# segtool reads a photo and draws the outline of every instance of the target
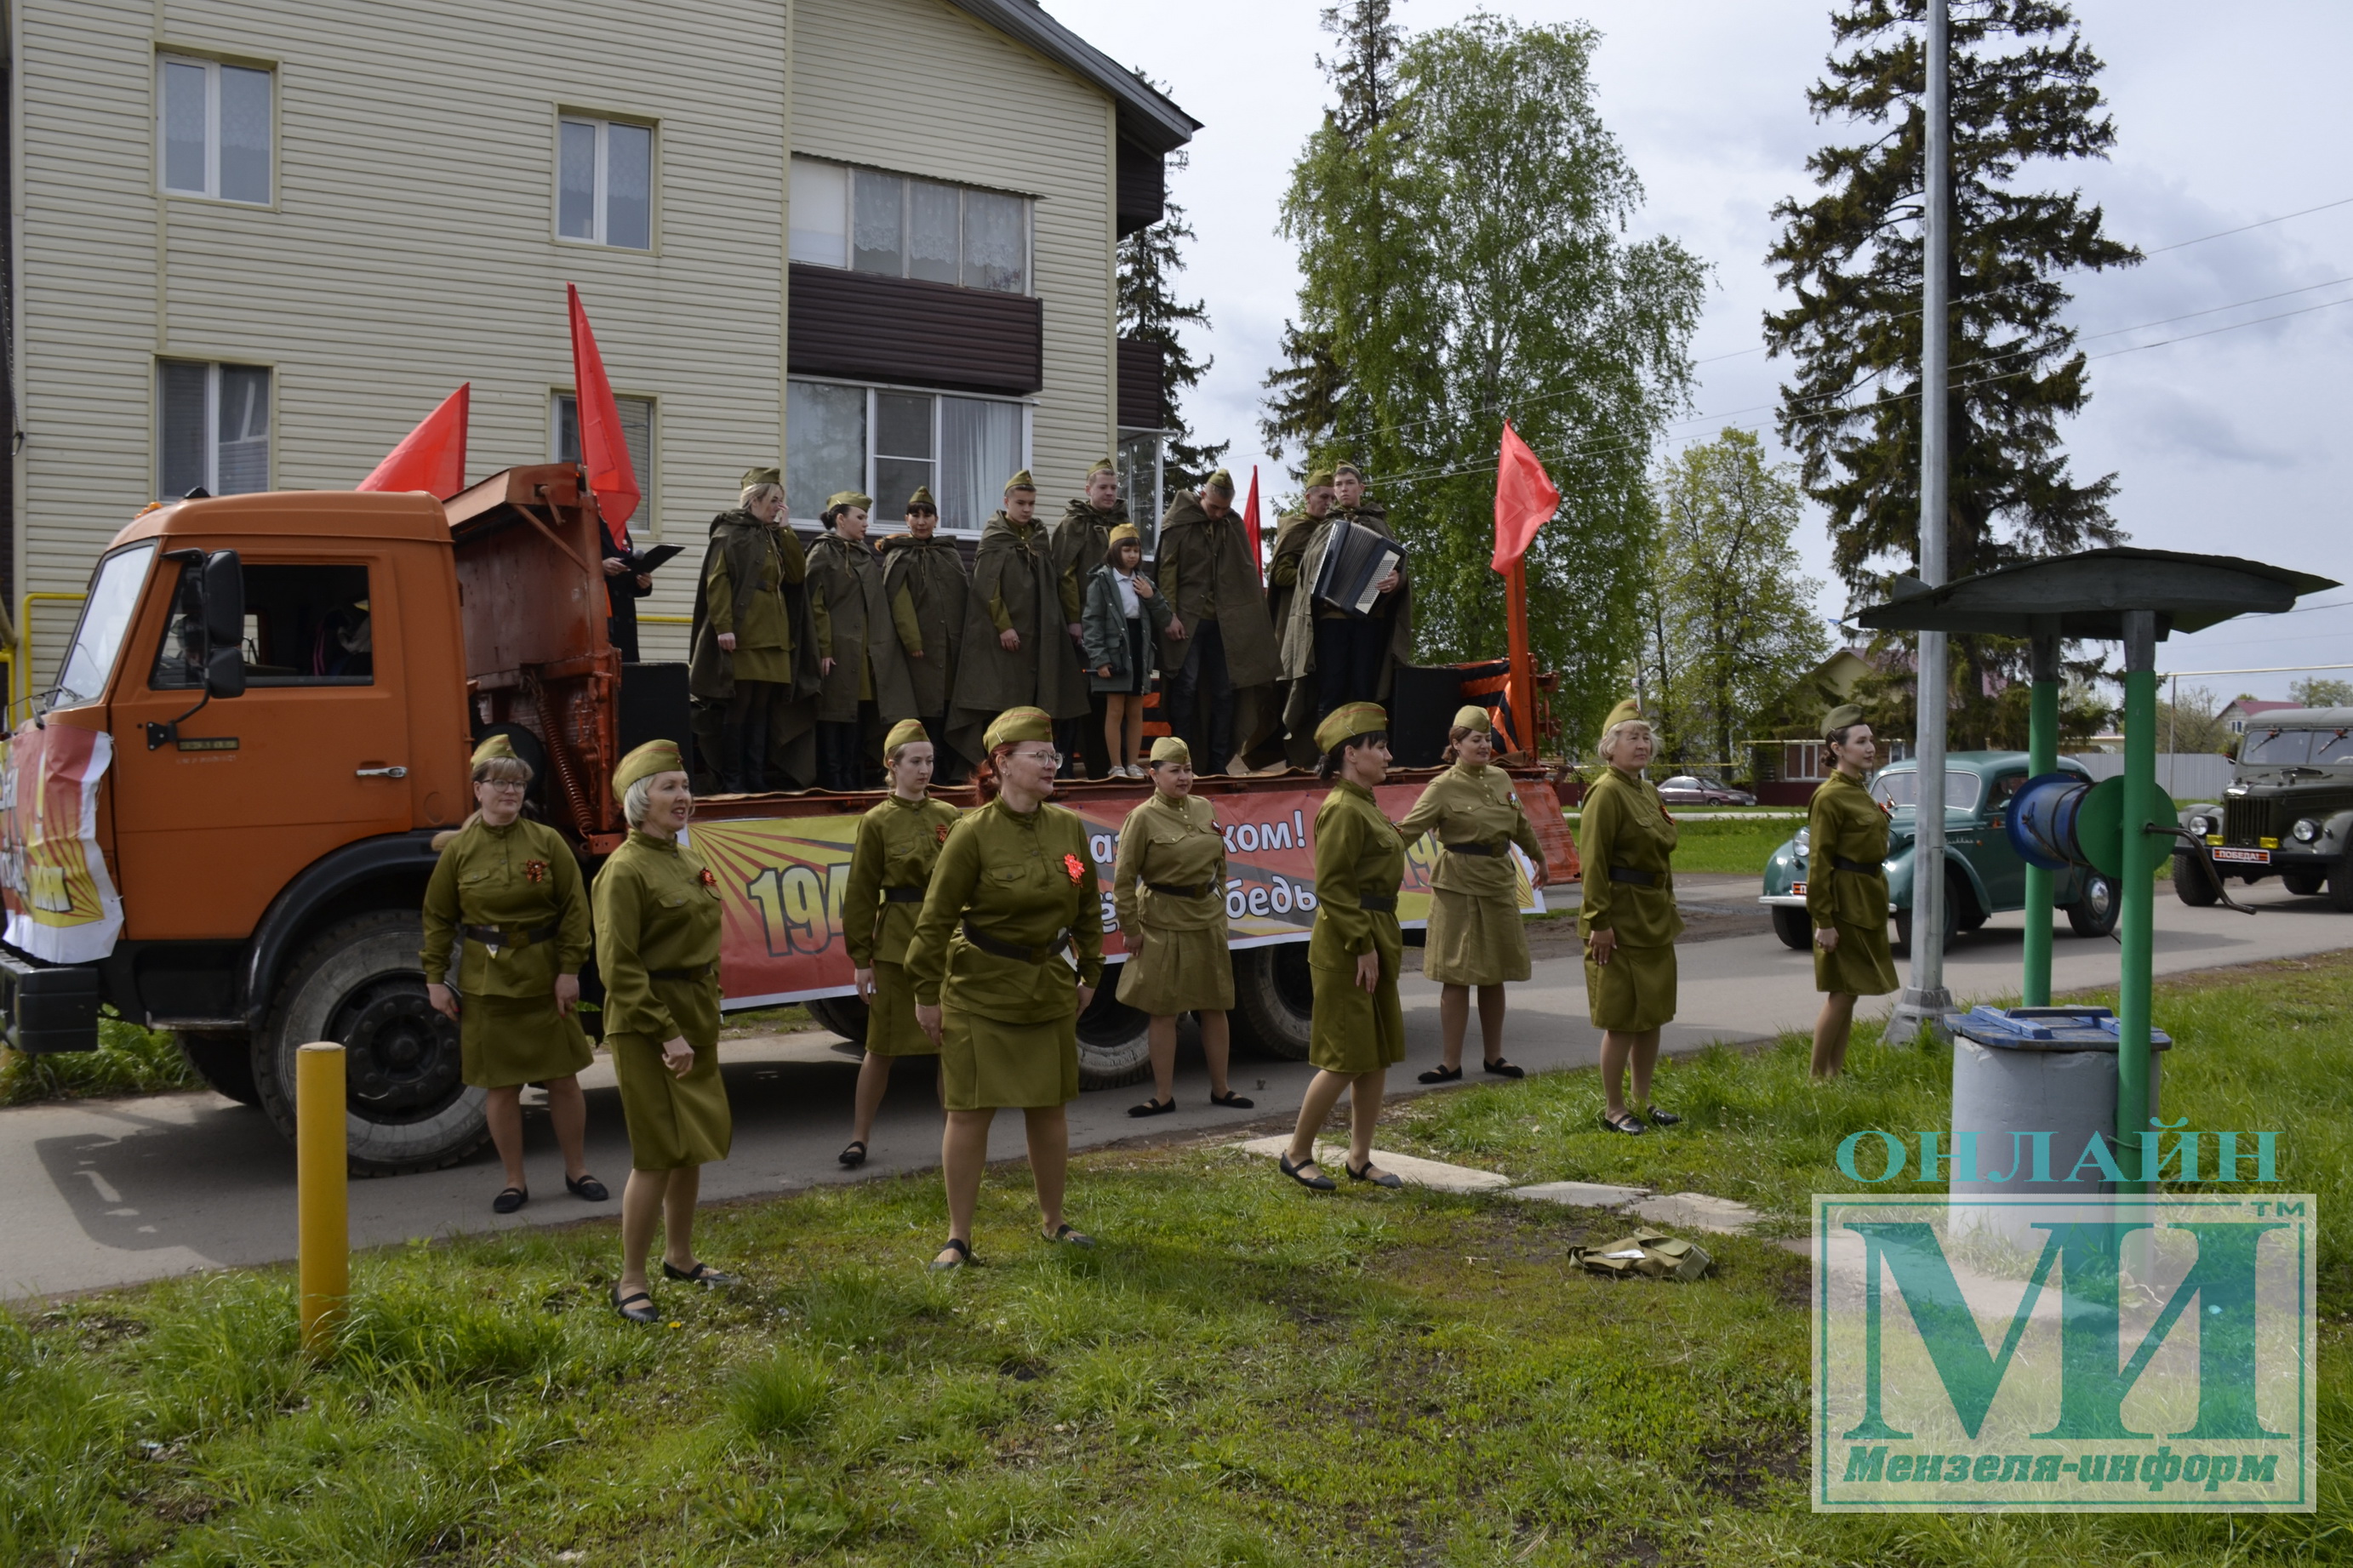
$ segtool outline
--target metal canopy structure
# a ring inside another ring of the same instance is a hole
[[[2172,853],[2174,807],[2155,783],[2156,643],[2174,631],[2197,631],[2243,615],[2288,611],[2299,596],[2340,586],[2327,578],[2234,557],[2115,547],[2038,561],[1934,586],[1915,578],[1897,578],[1890,602],[1861,612],[1858,622],[1873,629],[2000,635],[2031,639],[2031,772],[2039,776],[2056,768],[2061,644],[2067,640],[2116,640],[2125,644],[2125,767],[2121,776],[2120,958],[2115,1140],[2127,1193],[2145,1191],[2142,1135],[2159,1112],[2150,1072],[2154,880],[2158,867]],[[2021,994],[2030,1008],[2050,1004],[2052,872],[2028,868]],[[1915,856],[1942,852],[1923,834]],[[1955,1099],[1961,1102],[1962,1056],[1957,1051]],[[1923,885],[1915,863],[1915,902]]]
[[[2115,547],[2025,563],[1932,588],[1910,576],[1895,579],[1891,602],[1862,612],[1855,619],[1873,629],[1982,633],[2023,637],[2052,634],[2066,640],[2124,640],[2126,612],[2153,611],[2158,641],[2172,631],[2200,631],[2242,614],[2280,613],[2291,607],[2297,596],[2338,586],[2330,579],[2234,557]]]

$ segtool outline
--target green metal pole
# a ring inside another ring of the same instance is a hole
[[[2025,1006],[2048,1006],[2051,999],[2054,872],[2030,865],[2025,871],[2024,937],[2021,994]],[[2053,633],[2037,633],[2032,639],[2029,747],[2031,776],[2040,776],[2056,771],[2059,710],[2058,637]]]
[[[2154,669],[2155,613],[2137,610],[2124,612],[2126,709],[2120,905],[2121,958],[2116,1152],[2126,1176],[2118,1192],[2136,1194],[2146,1191],[2138,1178],[2141,1142],[2151,1113],[2149,1092],[2154,886],[2158,856],[2169,853],[2170,844],[2143,830],[2155,817],[2156,678]]]

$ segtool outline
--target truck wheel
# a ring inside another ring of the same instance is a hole
[[[1777,906],[1771,909],[1772,924],[1776,936],[1788,948],[1798,951],[1808,951],[1813,944],[1812,926],[1809,911],[1801,908]]]
[[[1230,1018],[1236,1041],[1276,1060],[1305,1060],[1312,1035],[1313,984],[1305,942],[1290,942],[1241,950],[1232,954],[1236,1005]]]
[[[869,1011],[868,1004],[860,997],[850,995],[804,1000],[802,1005],[818,1025],[853,1043],[861,1045],[866,1037]]]
[[[330,1039],[346,1047],[348,1157],[356,1174],[388,1174],[442,1168],[465,1158],[488,1140],[484,1092],[461,1082],[459,1027],[429,1007],[418,956],[422,935],[420,916],[409,911],[380,911],[337,924],[314,940],[279,986],[276,1000],[253,1051],[254,1075],[262,1107],[290,1143],[295,1139],[295,1063],[301,1044]]]
[[[2183,904],[2194,907],[2210,907],[2219,900],[2221,889],[2207,870],[2200,857],[2177,851],[2172,858],[2172,881],[2177,896]]]
[[[2312,896],[2322,893],[2327,879],[2326,871],[2312,869],[2283,870],[2281,879],[2288,892],[2300,896]]]
[[[2088,874],[2079,900],[2065,908],[2072,931],[2078,937],[2095,938],[2107,936],[2115,930],[2120,911],[2120,903],[2114,885],[2104,875]]]
[[[2327,895],[2332,909],[2341,912],[2353,912],[2353,856],[2348,856],[2334,864],[2327,872]]]
[[[1140,1081],[1150,1075],[1148,1016],[1116,999],[1117,968],[1106,968],[1093,1001],[1076,1021],[1080,1081],[1082,1089],[1108,1089]]]
[[[241,1034],[174,1032],[174,1038],[190,1067],[207,1086],[226,1097],[245,1106],[258,1106],[261,1100],[254,1079],[250,1036]]]

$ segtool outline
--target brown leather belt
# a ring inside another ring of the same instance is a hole
[[[518,950],[551,941],[560,934],[560,922],[552,922],[511,937],[500,927],[468,925],[461,927],[465,938],[482,944],[495,954],[503,949],[511,947]]]
[[[713,963],[706,966],[661,969],[648,971],[649,976],[651,980],[674,982],[703,980],[716,973],[717,965]]]
[[[1367,911],[1394,913],[1398,907],[1398,896],[1360,895],[1356,901],[1359,907]]]
[[[892,886],[882,889],[882,901],[893,903],[922,903],[926,896],[926,888],[914,886]]]
[[[1039,965],[1055,957],[1069,944],[1069,931],[1059,932],[1051,942],[1042,947],[1032,947],[1007,942],[979,930],[968,919],[962,925],[963,933],[969,943],[991,954]]]
[[[1881,865],[1858,861],[1841,856],[1831,856],[1834,869],[1859,874],[1874,875],[1881,874],[1883,868]]]
[[[1656,886],[1658,878],[1654,872],[1630,867],[1611,866],[1609,872],[1609,878],[1611,882],[1648,887]]]
[[[1181,885],[1151,883],[1147,882],[1144,885],[1150,890],[1182,899],[1196,899],[1209,890],[1208,885]]]
[[[1493,846],[1478,843],[1466,842],[1462,843],[1446,843],[1442,845],[1444,850],[1451,853],[1480,857],[1494,857],[1499,853]]]

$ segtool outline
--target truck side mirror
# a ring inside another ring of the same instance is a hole
[[[205,631],[204,684],[208,696],[221,698],[241,697],[247,687],[243,655],[244,611],[241,562],[236,551],[215,551],[206,557],[199,573],[200,601],[196,608]]]

